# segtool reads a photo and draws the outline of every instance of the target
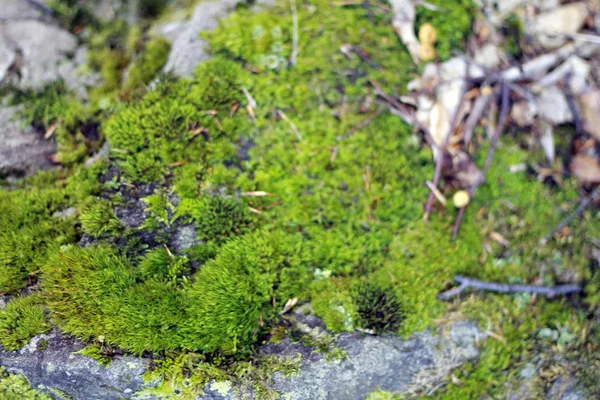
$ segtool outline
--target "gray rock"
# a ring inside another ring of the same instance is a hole
[[[548,398],[552,399],[563,400],[585,400],[586,397],[581,387],[576,380],[572,377],[560,377],[553,383],[551,388],[548,394]]]
[[[18,351],[10,352],[0,348],[0,364],[6,367],[9,372],[23,374],[30,382],[34,388],[52,394],[58,398],[69,398],[85,400],[116,400],[124,398],[130,398],[132,394],[141,389],[144,385],[143,374],[149,365],[149,361],[141,358],[129,356],[118,357],[107,367],[101,365],[92,358],[75,353],[84,347],[83,343],[55,332],[45,335],[36,336],[26,347]],[[42,341],[47,341],[47,348],[43,350],[37,349]],[[65,395],[57,397],[58,392]]]
[[[0,108],[0,177],[29,175],[38,170],[50,168],[52,164],[49,160],[49,156],[55,152],[55,145],[53,141],[45,140],[30,129],[22,129],[22,123],[14,119],[18,108],[12,107]]]
[[[301,371],[293,377],[285,377],[279,373],[274,376],[274,388],[282,392],[282,398],[299,400],[308,399],[315,400],[326,399],[339,400],[364,399],[368,394],[378,389],[407,394],[415,393],[424,388],[430,388],[443,381],[451,371],[462,363],[477,357],[480,353],[476,345],[486,337],[473,322],[458,322],[448,328],[446,334],[434,334],[429,331],[416,334],[407,339],[391,336],[386,337],[370,336],[363,337],[356,333],[344,333],[336,340],[336,344],[347,353],[348,358],[338,361],[328,361],[323,355],[317,354],[299,344],[292,344],[286,339],[280,345],[267,344],[260,350],[264,354],[273,354],[284,357],[303,354]],[[241,397],[225,383],[211,382],[205,389],[206,393],[201,399],[208,400],[236,400]]]
[[[9,82],[24,88],[38,88],[49,82],[62,78],[70,88],[76,90],[80,96],[85,96],[84,86],[90,86],[99,80],[99,74],[94,74],[85,76],[78,73],[80,66],[86,62],[87,57],[85,48],[79,48],[75,36],[54,24],[50,19],[28,1],[18,0],[2,0],[2,5],[0,9],[0,81]]]
[[[214,1],[200,3],[195,9],[192,17],[188,21],[177,20],[160,25],[156,29],[156,33],[161,35],[172,41],[172,49],[166,64],[164,70],[180,76],[190,77],[200,63],[210,58],[210,55],[206,49],[207,45],[206,41],[199,36],[202,32],[212,30],[218,28],[218,21],[231,13],[235,8],[235,6],[243,2],[243,0],[212,0]],[[270,5],[274,2],[270,0],[260,0],[255,3],[261,6],[266,6]]]
[[[17,80],[19,85],[23,87],[39,87],[60,77],[59,68],[61,63],[66,61],[69,54],[73,55],[77,49],[77,42],[74,36],[60,28],[38,20],[19,20],[0,23],[0,40],[11,47],[17,58],[18,77],[10,77]]]
[[[198,239],[198,234],[195,225],[191,224],[192,225],[185,225],[178,228],[173,235],[171,243],[175,251],[180,252],[189,249],[195,245],[201,243]]]

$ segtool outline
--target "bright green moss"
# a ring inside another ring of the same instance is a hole
[[[145,254],[139,265],[139,268],[143,276],[148,279],[155,279],[160,281],[178,283],[189,273],[188,261],[185,257],[174,257],[166,248],[161,248],[159,247],[152,250]]]
[[[0,342],[4,348],[11,351],[19,349],[26,345],[33,337],[39,334],[46,333],[50,330],[50,325],[46,318],[41,297],[37,293],[26,297],[19,297],[12,299],[5,309],[0,310]]]
[[[223,106],[231,106],[234,101],[242,98],[242,80],[245,73],[244,69],[238,64],[223,58],[215,58],[200,64],[195,73],[195,82],[191,94],[192,98],[197,99],[198,104],[209,109],[217,108]]]
[[[107,200],[98,198],[88,200],[88,204],[83,209],[79,218],[85,232],[94,237],[99,237],[106,234],[113,234],[119,231],[121,227],[121,224],[114,212],[111,202]]]
[[[150,83],[155,76],[163,67],[167,60],[171,46],[169,41],[160,37],[149,39],[146,44],[145,49],[140,58],[133,63],[129,70],[127,81],[124,86],[127,89],[139,88]]]
[[[145,223],[146,230],[154,231],[161,225],[169,226],[171,223],[170,214],[174,212],[175,208],[170,202],[166,193],[160,192],[142,199],[147,205],[147,212],[150,214]]]
[[[186,347],[198,348],[208,352],[220,350],[227,354],[248,351],[248,347],[256,342],[261,332],[277,314],[278,310],[272,304],[281,304],[302,292],[306,279],[301,267],[294,262],[294,255],[286,244],[290,242],[281,235],[269,235],[259,232],[230,241],[222,247],[214,260],[208,262],[199,272],[189,294],[191,302],[189,312],[196,317],[185,329],[187,340]],[[297,280],[291,280],[294,276]]]
[[[56,212],[70,207],[76,199],[66,180],[62,180],[58,174],[52,173],[43,173],[31,179],[32,185],[22,187],[12,191],[0,190],[0,292],[15,292],[35,280],[35,276],[45,261],[47,256],[61,245],[71,242],[75,239],[75,231],[73,221],[51,216]]]
[[[98,344],[92,344],[87,346],[77,353],[93,358],[101,364],[101,365],[108,366],[112,363],[112,359],[107,356],[102,346]]]
[[[4,400],[53,400],[50,395],[41,393],[33,388],[24,376],[7,373],[4,367],[0,367],[0,397]]]
[[[178,214],[189,218],[196,223],[199,239],[209,241],[207,240],[223,241],[230,237],[242,234],[251,230],[253,220],[247,206],[242,202],[233,198],[225,198],[218,196],[212,196],[208,195],[198,200],[184,200],[178,208]]]

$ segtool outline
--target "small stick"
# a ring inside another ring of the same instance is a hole
[[[542,295],[551,298],[561,295],[565,295],[582,292],[583,288],[578,284],[571,284],[552,286],[526,285],[524,284],[508,284],[483,281],[462,276],[456,276],[455,281],[460,282],[459,286],[439,294],[438,299],[443,300],[447,300],[459,295],[468,288],[472,288],[476,289],[502,293],[533,293]]]
[[[336,137],[336,140],[340,141],[347,138],[352,135],[359,130],[370,124],[370,123],[385,111],[386,111],[386,107],[380,107],[380,108],[371,114],[370,116],[353,128],[346,133],[342,135]]]
[[[441,147],[438,146],[438,157],[436,161],[436,168],[434,174],[433,187],[438,188],[441,178],[444,160],[448,143],[457,123],[458,116],[461,110],[462,102],[465,95],[465,90],[462,90],[461,97],[458,107],[455,111],[448,131]],[[432,210],[435,194],[431,189],[430,191],[425,208],[423,219],[427,221]],[[432,146],[437,146],[434,141]]]
[[[428,187],[435,196],[439,202],[445,206],[446,204],[447,206],[447,201],[445,197],[435,185],[430,181],[425,182]]]
[[[277,112],[282,119],[288,123],[291,127],[293,131],[296,135],[299,141],[301,141],[303,140],[302,136],[296,126],[287,116],[283,111],[279,110],[277,110]]]
[[[292,53],[290,59],[290,65],[295,66],[297,62],[298,49],[299,35],[298,31],[299,29],[299,24],[298,20],[296,0],[290,0],[293,24],[293,48]]]
[[[574,219],[578,217],[590,206],[597,201],[600,197],[600,185],[589,195],[583,198],[580,203],[576,210],[572,213],[559,224],[553,231],[549,233],[540,241],[541,245],[546,245],[548,242],[555,234],[563,229],[571,223]]]
[[[499,119],[492,140],[491,146],[489,151],[483,168],[478,179],[469,191],[469,197],[472,198],[479,185],[485,181],[485,176],[491,165],[496,150],[498,146],[499,138],[507,123],[510,109],[509,98],[509,89],[507,85],[503,83],[502,100],[502,107]],[[459,232],[465,212],[466,206],[460,209],[453,231],[452,240],[455,240]]]

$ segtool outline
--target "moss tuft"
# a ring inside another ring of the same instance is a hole
[[[205,196],[198,200],[184,200],[180,205],[178,209],[178,214],[187,216],[196,223],[199,239],[204,240],[224,241],[230,237],[242,234],[251,230],[253,220],[247,206],[241,201],[231,198],[225,198],[218,196]]]
[[[201,107],[207,107],[211,109],[223,106],[231,106],[234,101],[242,97],[242,79],[245,72],[240,65],[224,58],[218,57],[200,64],[195,73],[195,83],[192,88],[191,96],[196,100]]]
[[[388,331],[393,332],[397,332],[404,317],[403,309],[395,291],[392,287],[387,287],[373,283],[369,281],[363,281],[356,285],[352,293],[358,317],[356,322],[357,326],[366,329],[374,330],[379,333]]]
[[[46,333],[50,330],[50,325],[46,318],[42,299],[39,294],[35,294],[25,297],[19,297],[15,298],[8,304],[6,308],[0,311],[0,343],[8,350],[18,350],[24,346],[35,336],[39,334]]]
[[[89,200],[87,205],[83,209],[80,216],[80,221],[85,232],[94,237],[99,237],[106,234],[113,234],[117,232],[121,229],[121,223],[116,216],[111,203],[107,200],[99,198]]]

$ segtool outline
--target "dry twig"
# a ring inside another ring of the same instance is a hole
[[[576,210],[572,213],[566,218],[551,232],[546,235],[540,242],[542,245],[546,245],[551,238],[558,232],[559,232],[570,224],[574,219],[578,217],[589,207],[597,201],[600,197],[600,185],[589,195],[583,198],[580,203]]]
[[[489,151],[483,168],[476,183],[469,189],[469,197],[472,198],[479,185],[485,181],[485,176],[491,165],[495,152],[497,149],[500,136],[506,125],[507,124],[510,110],[509,94],[509,90],[507,85],[503,83],[502,86],[502,106],[500,115],[492,140],[491,146]],[[452,240],[455,240],[457,236],[461,226],[465,211],[467,206],[460,208],[453,231]]]
[[[438,299],[443,300],[447,300],[459,295],[468,288],[473,288],[479,290],[483,290],[502,293],[536,293],[551,298],[561,295],[565,295],[582,292],[582,285],[576,284],[569,284],[553,286],[526,285],[524,284],[507,284],[483,281],[462,276],[456,276],[455,281],[459,282],[460,286],[444,292],[438,295]]]
[[[352,135],[359,130],[370,124],[370,123],[385,111],[387,109],[384,107],[380,107],[379,109],[374,112],[366,119],[350,130],[346,133],[342,135],[336,137],[336,140],[340,141],[347,138]]]

